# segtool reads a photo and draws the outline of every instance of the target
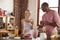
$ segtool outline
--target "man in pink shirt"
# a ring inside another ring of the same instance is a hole
[[[46,13],[42,16],[42,21],[40,23],[41,25],[39,26],[43,26],[46,27],[46,33],[48,37],[48,38],[51,38],[49,37],[55,33],[57,33],[57,31],[56,26],[60,27],[60,18],[57,12],[53,10],[50,9],[48,3],[44,2],[41,6],[42,11]],[[51,39],[47,39],[49,40]]]

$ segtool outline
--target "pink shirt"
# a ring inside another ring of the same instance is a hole
[[[44,14],[42,18],[42,21],[47,21],[51,23],[56,22],[56,23],[60,28],[60,18],[57,12],[53,10],[50,10],[50,12]],[[57,29],[54,27],[49,25],[45,25],[46,29],[46,33],[49,35],[51,35],[51,33],[57,32]]]

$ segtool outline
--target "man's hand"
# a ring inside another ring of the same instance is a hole
[[[40,24],[43,25],[48,25],[51,24],[47,21],[41,21]]]
[[[47,25],[54,26],[54,27],[58,25],[54,22],[52,23],[51,23],[47,21],[41,21],[41,23],[40,21],[41,25],[44,25],[42,26]]]
[[[54,21],[53,23],[48,24],[52,26],[54,27],[58,26],[57,25]]]

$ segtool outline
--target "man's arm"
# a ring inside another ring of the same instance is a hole
[[[40,25],[41,27],[45,25],[46,25],[55,26],[53,27],[57,26],[56,22],[51,23],[47,21],[41,21],[40,23],[42,24]]]
[[[56,21],[57,26],[60,27],[60,18],[58,14],[59,13],[54,12],[54,18],[53,16],[55,23]]]
[[[45,13],[42,17],[42,22],[41,20],[40,22],[40,26],[38,26],[42,28],[44,25],[44,21],[43,23],[44,19],[44,17]]]

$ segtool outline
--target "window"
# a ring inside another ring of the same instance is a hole
[[[38,16],[37,21],[38,26],[39,25],[41,20],[42,20],[42,17],[44,13],[41,9],[41,4],[45,2],[47,2],[49,5],[50,9],[55,10],[57,13],[58,11],[58,6],[59,0],[39,0],[38,3],[39,1],[38,6],[38,11],[37,18]]]

